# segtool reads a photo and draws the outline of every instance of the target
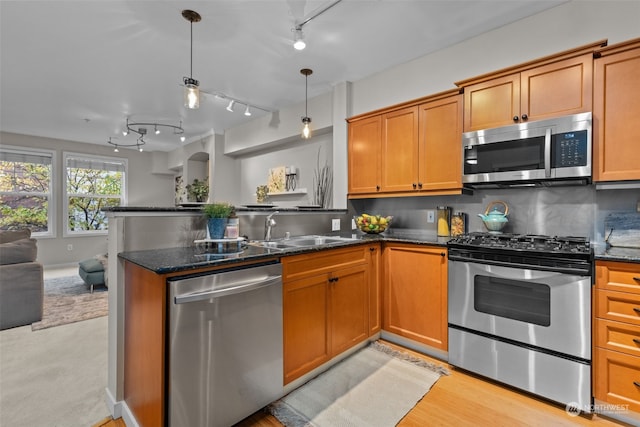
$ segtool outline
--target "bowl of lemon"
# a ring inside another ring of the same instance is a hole
[[[383,232],[388,229],[391,223],[392,216],[372,215],[364,213],[362,215],[356,216],[354,218],[356,225],[358,229],[365,233],[370,234],[378,234]]]

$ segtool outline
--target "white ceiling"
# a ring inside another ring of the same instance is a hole
[[[304,101],[305,83],[299,69],[311,68],[313,73],[308,80],[309,98],[331,91],[334,83],[355,81],[555,6],[565,1],[515,0],[344,0],[303,26],[307,48],[303,51],[293,50],[293,26],[329,4],[333,0],[226,0],[204,1],[97,0],[73,1],[1,1],[0,6],[0,127],[2,131],[99,144],[104,144],[110,136],[126,143],[135,142],[135,137],[121,135],[126,119],[177,124],[182,120],[188,142],[214,131],[218,133],[265,113],[255,109],[251,118],[244,117],[244,105],[231,113],[226,110],[227,100],[204,94],[199,110],[187,110],[182,104],[182,78],[189,75],[190,23],[181,16],[182,9],[196,10],[203,20],[193,24],[193,77],[199,80],[201,90],[225,95],[274,111]],[[176,137],[165,134],[147,136],[147,150],[169,151],[177,147]]]

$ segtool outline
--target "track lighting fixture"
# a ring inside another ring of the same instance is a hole
[[[246,105],[246,107],[244,113],[245,116],[251,116],[251,111],[250,113],[249,105]]]
[[[190,109],[195,109],[199,108],[199,100],[200,96],[199,91],[199,81],[192,78],[193,64],[193,23],[201,21],[201,17],[197,12],[190,10],[182,10],[182,16],[190,22],[191,33],[190,46],[191,47],[190,54],[190,73],[189,77],[183,77],[183,81],[185,89],[184,92],[184,106]]]
[[[306,46],[306,44],[304,40],[304,35],[301,26],[297,26],[293,31],[294,31],[294,41],[293,45],[296,50],[303,50]]]
[[[315,18],[319,16],[343,0],[335,0],[330,3],[317,9],[310,14],[306,17],[299,21],[296,21],[296,25],[292,30],[294,33],[294,41],[293,45],[296,50],[301,50],[305,49],[306,45],[304,38],[304,34],[302,30],[303,26]]]
[[[226,108],[227,111],[231,112],[235,111],[233,109],[234,103],[235,105],[235,100],[231,100]]]
[[[156,135],[161,134],[161,128],[171,129],[174,135],[180,135],[180,141],[183,142],[185,141],[184,131],[181,120],[178,125],[176,125],[158,122],[131,122],[127,117],[125,130],[121,133],[126,136],[130,133],[136,133],[138,136],[135,142],[125,143],[112,141],[113,137],[109,137],[107,143],[114,146],[114,152],[119,152],[119,147],[136,147],[141,152],[143,151],[143,147],[146,143],[144,138],[147,136],[148,132],[147,128],[153,128]]]
[[[308,108],[308,76],[314,72],[310,69],[306,68],[299,71],[305,76],[305,114],[302,118],[303,127],[302,132],[302,137],[305,139],[309,139],[311,136],[311,129],[310,127],[311,119],[308,115],[307,106]]]

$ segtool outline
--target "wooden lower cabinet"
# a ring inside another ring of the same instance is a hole
[[[382,255],[381,244],[372,244],[368,246],[369,254],[368,262],[369,268],[369,337],[381,331],[382,327],[382,290],[381,263]]]
[[[612,404],[629,405],[628,409],[635,412],[640,412],[640,264],[618,262],[596,261],[596,286],[594,302],[595,309],[593,349],[594,361],[594,395],[597,400]]]
[[[447,299],[447,248],[404,244],[385,244],[383,255],[384,263],[383,298],[383,329],[392,333],[444,351],[448,350]]]
[[[284,383],[287,384],[328,361],[333,357],[367,339],[369,335],[370,288],[369,277],[369,246],[357,246],[350,248],[328,250],[284,258],[283,265]]]

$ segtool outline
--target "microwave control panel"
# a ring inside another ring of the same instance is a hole
[[[559,168],[581,166],[586,166],[587,162],[587,155],[588,147],[586,130],[582,130],[555,134],[552,137],[552,160],[551,158],[552,167]]]

